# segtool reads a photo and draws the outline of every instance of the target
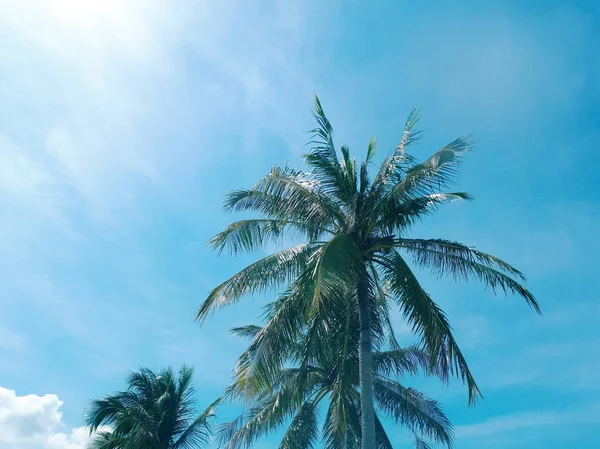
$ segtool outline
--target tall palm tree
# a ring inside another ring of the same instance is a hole
[[[215,288],[198,309],[197,319],[203,320],[215,309],[235,303],[244,295],[262,292],[270,288],[290,285],[282,301],[287,302],[286,338],[298,336],[300,331],[294,323],[315,309],[328,307],[343,290],[339,286],[346,283],[355,289],[359,313],[360,343],[359,361],[361,402],[362,449],[373,449],[376,440],[373,400],[372,346],[369,297],[387,282],[407,322],[422,339],[432,357],[437,359],[443,351],[469,388],[469,403],[473,402],[479,393],[476,383],[456,342],[445,314],[420,284],[408,261],[421,268],[428,268],[440,277],[448,275],[458,279],[478,279],[493,290],[520,295],[539,313],[539,307],[534,297],[520,282],[524,277],[520,271],[498,258],[457,242],[439,239],[408,238],[407,234],[413,225],[446,203],[472,199],[466,192],[444,192],[455,178],[462,156],[473,145],[467,136],[461,137],[445,146],[423,162],[419,162],[405,151],[408,147],[422,136],[415,128],[419,116],[418,108],[409,113],[400,142],[392,154],[384,160],[372,179],[368,171],[374,160],[376,142],[372,139],[367,148],[366,158],[360,166],[351,158],[349,148],[342,145],[340,160],[333,141],[333,130],[316,96],[314,115],[318,125],[313,131],[312,148],[304,157],[308,172],[276,166],[251,188],[233,191],[226,199],[225,208],[230,211],[255,211],[264,217],[234,222],[211,240],[211,246],[219,251],[227,249],[233,253],[257,250],[285,236],[304,239],[306,243],[279,251],[250,265]]]
[[[287,344],[288,359],[271,377],[269,383],[262,383],[254,363],[264,351],[270,351],[270,342],[261,337],[263,327],[247,326],[232,329],[233,334],[252,338],[249,348],[240,357],[234,373],[234,380],[225,395],[233,399],[241,398],[250,404],[242,415],[220,428],[220,438],[226,449],[240,449],[250,447],[256,439],[290,420],[279,449],[312,449],[321,434],[326,449],[354,449],[360,447],[361,428],[360,423],[358,307],[352,297],[336,306],[334,313],[315,317],[305,326],[300,341]],[[452,447],[452,426],[437,402],[417,390],[403,386],[399,379],[405,374],[416,374],[420,369],[447,380],[447,366],[442,362],[431,367],[429,354],[417,347],[400,348],[384,312],[389,308],[388,299],[379,297],[371,302],[374,345],[373,349],[374,393],[377,410],[375,417],[377,449],[392,449],[392,445],[380,418],[383,414],[408,428],[414,435],[418,446],[425,444],[426,438]],[[326,407],[326,415],[319,431],[318,408]],[[272,316],[281,305],[276,304],[266,314]]]
[[[96,431],[102,426],[107,426],[112,430],[98,432],[89,445],[89,449],[196,449],[206,446],[212,431],[211,419],[215,415],[212,406],[198,415],[194,405],[194,390],[192,383],[193,368],[184,365],[176,375],[171,368],[162,370],[157,374],[148,369],[142,369],[129,375],[127,391],[115,393],[92,402],[86,418],[91,433]]]

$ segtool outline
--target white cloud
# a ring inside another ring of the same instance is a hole
[[[512,432],[516,432],[525,429],[538,429],[553,426],[561,427],[567,424],[576,423],[583,424],[600,422],[600,404],[593,404],[570,410],[550,410],[532,411],[509,414],[490,418],[480,423],[455,427],[457,440],[476,438],[482,439],[502,434],[504,436]]]
[[[81,427],[66,431],[60,409],[63,404],[56,394],[18,396],[15,391],[0,387],[0,449],[84,449],[89,439],[89,433],[87,428]]]

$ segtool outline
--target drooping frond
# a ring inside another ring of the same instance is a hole
[[[314,297],[317,303],[322,302],[324,298],[330,298],[344,294],[344,286],[352,283],[356,278],[361,267],[363,259],[361,252],[354,241],[347,234],[338,234],[322,246],[315,252],[314,257],[316,261],[314,273],[315,280]]]
[[[430,357],[427,352],[415,346],[411,346],[406,348],[402,348],[385,351],[374,352],[372,356],[373,366],[374,371],[380,375],[391,376],[399,376],[415,374],[422,370],[427,373],[431,370]]]
[[[210,312],[229,305],[239,300],[243,295],[269,291],[292,280],[306,269],[308,262],[319,246],[312,244],[303,244],[295,247],[283,250],[266,257],[248,266],[212,290],[207,298],[201,305],[197,313],[196,320],[204,320]]]
[[[403,387],[400,383],[387,379],[376,377],[374,384],[374,397],[378,404],[397,421],[402,423],[411,429],[415,434],[427,436],[437,442],[442,443],[452,448],[453,435],[452,426],[436,401],[428,398],[422,393],[410,388]]]
[[[262,327],[255,325],[245,325],[247,326],[242,326],[230,329],[230,333],[233,335],[244,338],[249,338],[253,339],[262,329]]]
[[[319,435],[319,431],[317,419],[316,406],[312,401],[307,401],[302,405],[290,424],[282,439],[279,449],[312,449],[317,441]]]
[[[322,430],[324,443],[326,449],[358,449],[360,446],[360,415],[358,403],[357,392],[354,392],[352,396],[338,388],[332,391],[327,412]]]
[[[428,443],[424,440],[418,436],[415,436],[415,449],[433,449],[433,447]]]
[[[291,417],[297,408],[297,404],[293,395],[293,391],[283,389],[250,408],[237,418],[230,422],[222,425],[217,433],[217,437],[225,449],[235,449],[250,448],[255,441],[260,437],[268,434],[278,428],[287,419]]]
[[[541,314],[539,306],[533,294],[506,273],[524,280],[523,274],[515,268],[498,258],[458,243],[439,239],[397,239],[396,247],[406,250],[412,257],[416,265],[423,268],[428,268],[434,273],[440,276],[450,275],[459,280],[467,280],[473,277],[481,281],[495,292],[499,289],[505,293],[509,292],[523,297],[529,305]]]
[[[380,420],[378,414],[375,414],[375,422],[376,440],[376,444],[378,449],[393,449],[393,446]]]
[[[471,195],[465,192],[454,192],[452,193],[433,193],[407,199],[400,199],[389,197],[382,203],[375,222],[374,229],[380,230],[381,234],[401,234],[416,223],[432,213],[438,210],[440,206],[462,200],[472,200]]]
[[[261,403],[274,395],[286,390],[285,401],[294,403],[298,409],[309,402],[316,404],[327,399],[329,406],[323,429],[324,446],[333,448],[360,447],[360,419],[358,381],[358,334],[357,305],[354,299],[329,303],[331,309],[326,312],[315,310],[305,325],[299,326],[302,330],[293,342],[279,342],[279,348],[285,347],[284,353],[288,354],[287,362],[268,376],[268,382],[262,382],[259,391],[252,385],[250,397]],[[425,352],[415,346],[407,348],[373,353],[374,363],[380,367],[376,370],[384,380],[405,373],[416,372],[420,367],[430,373],[430,359]],[[266,328],[270,325],[268,316],[273,316],[287,301],[277,302],[268,309]],[[261,376],[255,366],[246,373],[251,380],[245,385],[251,385]],[[386,435],[377,435],[377,447],[385,448]],[[377,318],[378,308],[382,306],[380,300],[372,306],[373,315]],[[261,351],[254,340],[247,352]],[[262,421],[267,422],[271,419],[263,416]],[[414,400],[409,406],[415,407]],[[240,384],[232,389],[238,390]],[[256,359],[254,354],[249,359]],[[430,408],[423,413],[430,413]],[[248,327],[253,331],[256,327]],[[242,327],[242,333],[247,327]],[[354,297],[349,293],[348,298]]]
[[[236,394],[252,398],[269,390],[274,378],[289,354],[289,348],[295,344],[305,326],[305,316],[312,302],[312,290],[305,287],[312,282],[311,277],[305,274],[297,279],[287,291],[281,295],[268,312],[268,321],[255,336],[247,350],[239,357],[234,370],[234,390]]]
[[[260,219],[248,219],[231,223],[225,230],[215,235],[209,242],[210,247],[221,254],[227,248],[231,254],[236,254],[242,252],[251,252],[261,250],[268,244],[282,242],[284,237],[299,238],[312,231],[306,228],[303,223],[282,220]]]
[[[480,394],[474,378],[454,338],[451,327],[444,313],[423,289],[411,269],[397,252],[393,251],[391,255],[380,259],[386,279],[389,283],[391,289],[397,297],[403,316],[416,334],[421,336],[431,359],[430,363],[432,368],[444,358],[448,360],[450,364],[448,368],[451,372],[459,374],[469,389],[469,403],[473,403]]]
[[[86,423],[90,429],[90,433],[96,431],[101,425],[114,426],[118,425],[119,419],[128,415],[131,415],[121,400],[122,393],[105,397],[104,399],[92,401],[86,413]]]
[[[170,449],[193,449],[207,445],[210,441],[210,438],[212,434],[212,426],[211,419],[214,415],[212,414],[208,415],[202,414],[190,423],[183,431],[172,445]]]

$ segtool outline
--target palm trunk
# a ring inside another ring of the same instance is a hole
[[[368,282],[366,275],[362,275],[357,282],[357,292],[359,315],[360,338],[359,357],[359,372],[361,411],[361,449],[375,449],[375,419],[373,397],[372,343],[371,340],[371,325],[369,293]]]

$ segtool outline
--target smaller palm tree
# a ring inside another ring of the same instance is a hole
[[[86,417],[86,423],[90,428],[90,433],[98,431],[101,427],[109,427],[111,431],[99,431],[89,444],[87,449],[194,449],[206,446],[212,433],[212,419],[215,414],[213,405],[198,415],[194,403],[194,389],[192,385],[193,368],[184,365],[176,374],[169,367],[156,374],[152,371],[144,368],[130,374],[126,391],[114,393],[92,403]]]
[[[325,449],[358,449],[361,443],[359,368],[359,344],[358,309],[351,289],[347,297],[323,314],[317,312],[304,327],[301,338],[297,341],[278,338],[275,342],[265,339],[267,327],[276,325],[275,317],[285,302],[275,301],[267,306],[265,327],[251,325],[232,329],[232,334],[253,339],[249,347],[239,358],[235,369],[233,382],[226,392],[224,398],[243,401],[247,409],[233,421],[223,424],[219,432],[219,438],[226,449],[243,449],[252,447],[256,439],[282,427],[287,426],[279,449],[313,449],[321,437]],[[428,449],[427,439],[452,447],[453,439],[452,426],[438,403],[421,392],[403,385],[400,381],[403,374],[415,374],[420,371],[438,376],[445,382],[450,374],[446,359],[442,356],[434,365],[429,353],[418,347],[401,348],[396,339],[386,311],[390,307],[388,295],[380,295],[371,298],[371,316],[374,347],[373,359],[376,443],[374,449],[393,449],[382,419],[385,416],[395,423],[403,426],[415,436],[417,449]],[[273,350],[285,353],[285,362],[265,372],[260,365],[260,359]],[[326,411],[324,419],[319,426],[319,410]]]

